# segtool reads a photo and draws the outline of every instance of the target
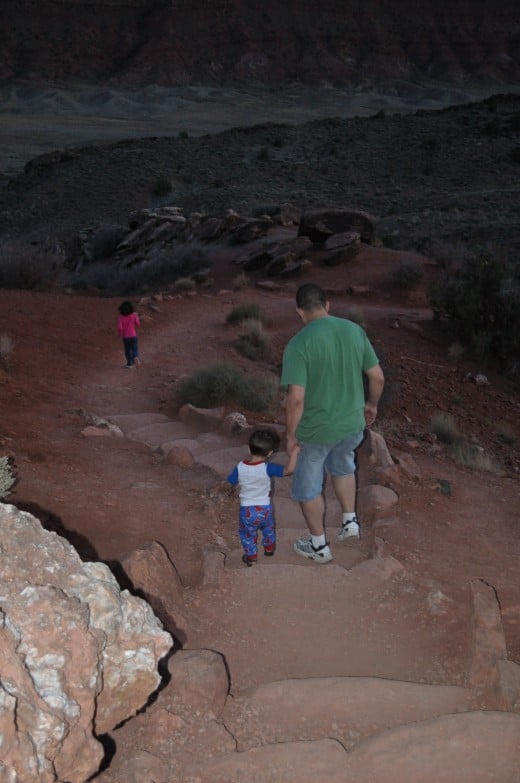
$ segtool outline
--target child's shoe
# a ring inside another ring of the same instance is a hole
[[[264,556],[269,557],[270,557],[274,556],[276,547],[276,544],[271,544],[273,545],[268,545],[264,547]]]
[[[249,567],[250,567],[255,564],[257,560],[257,556],[249,556],[245,554],[242,557],[242,561]]]

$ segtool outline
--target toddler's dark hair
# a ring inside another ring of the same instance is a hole
[[[252,455],[263,457],[267,457],[269,453],[278,449],[280,444],[280,439],[278,435],[274,430],[266,429],[257,429],[251,435],[249,441],[249,448]]]
[[[126,316],[131,314],[135,311],[133,305],[130,301],[126,300],[120,304],[118,309],[121,315]]]

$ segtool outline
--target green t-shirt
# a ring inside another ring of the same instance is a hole
[[[332,316],[328,316],[309,322],[289,342],[284,350],[281,385],[285,387],[294,384],[305,388],[304,410],[296,435],[302,442],[326,444],[333,443],[362,431],[365,426],[364,410],[365,399],[362,373],[377,365],[379,360],[363,329],[352,321]]]

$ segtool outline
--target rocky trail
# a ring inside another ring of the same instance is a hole
[[[248,429],[233,434],[223,418],[233,409],[179,415],[172,403],[172,386],[181,375],[218,357],[231,357],[249,373],[258,369],[234,351],[235,330],[226,323],[226,313],[238,303],[255,299],[270,317],[274,365],[289,335],[296,330],[291,283],[276,292],[256,289],[142,299],[141,367],[129,372],[122,367],[122,349],[113,333],[117,302],[100,298],[2,291],[2,329],[12,334],[16,349],[2,379],[2,446],[15,456],[20,481],[11,500],[75,543],[84,557],[109,562],[124,586],[145,597],[177,642],[164,670],[164,686],[146,708],[105,736],[106,759],[99,783],[206,783],[338,781],[518,782],[520,765],[520,605],[518,599],[518,483],[514,474],[499,476],[457,466],[440,447],[395,429],[399,411],[418,424],[430,411],[431,372],[438,373],[435,406],[449,406],[455,380],[436,344],[424,340],[427,312],[420,297],[406,303],[373,296],[363,302],[369,335],[384,351],[384,365],[395,387],[380,412],[387,443],[375,431],[360,451],[359,509],[364,527],[360,541],[337,543],[338,510],[332,497],[327,497],[327,529],[335,559],[327,565],[312,564],[295,554],[292,542],[306,531],[299,510],[289,497],[289,480],[278,480],[274,497],[279,536],[276,556],[247,569],[242,562],[236,530],[237,502],[220,489],[223,479],[244,452]],[[491,375],[493,393],[462,385],[473,416],[484,404],[487,416],[514,415],[506,383]],[[334,295],[334,310],[344,312],[349,296],[339,294],[342,267],[318,271]],[[250,426],[261,422],[283,429],[283,411],[265,417],[245,412]],[[398,318],[422,325],[420,330],[388,328]],[[404,354],[414,387],[410,396],[400,357]],[[372,251],[372,275],[378,280],[377,251]],[[35,352],[31,333],[46,334]],[[401,395],[396,395],[395,372],[400,367]],[[451,495],[442,494],[440,479],[450,483]]]

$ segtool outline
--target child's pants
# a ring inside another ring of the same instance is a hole
[[[243,548],[244,552],[247,556],[256,558],[257,554],[257,542],[258,530],[260,529],[262,533],[264,550],[268,552],[274,551],[276,541],[275,524],[272,505],[264,506],[241,506],[239,516],[239,535]]]
[[[132,366],[138,356],[138,337],[129,337],[127,338],[123,338],[125,357],[127,362],[127,366]]]

